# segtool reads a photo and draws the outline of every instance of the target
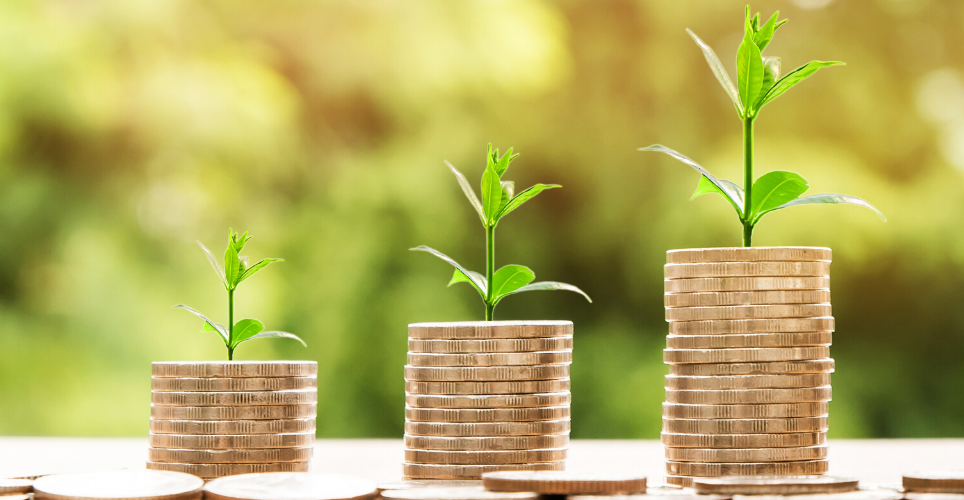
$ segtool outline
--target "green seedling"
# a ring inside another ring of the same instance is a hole
[[[204,320],[201,333],[214,332],[222,338],[227,348],[228,360],[233,360],[234,351],[240,344],[249,340],[263,338],[291,338],[306,346],[303,340],[291,333],[280,331],[265,331],[263,323],[255,319],[244,319],[234,322],[234,294],[239,284],[270,264],[284,260],[279,258],[263,259],[248,267],[248,258],[240,255],[245,244],[250,238],[247,232],[240,235],[230,229],[228,245],[224,257],[224,267],[222,268],[214,254],[199,241],[198,244],[206,255],[211,265],[221,280],[228,294],[228,326],[216,323],[198,311],[185,305],[177,305],[173,307],[189,311]]]
[[[639,150],[665,153],[690,166],[701,174],[699,184],[691,199],[709,193],[721,194],[737,212],[743,227],[743,246],[751,246],[752,231],[763,216],[773,211],[796,206],[816,204],[851,204],[865,207],[874,211],[885,221],[883,214],[863,199],[841,194],[819,194],[802,196],[809,188],[808,182],[796,173],[784,171],[771,171],[754,180],[753,175],[753,131],[754,121],[763,107],[822,68],[845,64],[841,62],[812,61],[780,77],[781,58],[772,56],[762,55],[775,33],[787,20],[778,20],[779,11],[775,13],[761,26],[759,13],[752,16],[747,5],[744,29],[744,37],[737,51],[737,85],[735,86],[712,48],[691,31],[687,31],[701,49],[712,71],[729,96],[743,124],[744,150],[744,186],[714,176],[696,162],[673,150],[657,144]]]
[[[533,271],[522,265],[510,264],[495,270],[494,263],[495,241],[495,229],[501,219],[543,191],[561,187],[557,185],[536,184],[514,195],[514,182],[501,180],[512,161],[518,154],[512,155],[512,147],[502,157],[489,143],[486,167],[481,180],[481,202],[476,195],[465,176],[449,163],[445,162],[455,176],[465,195],[478,214],[486,233],[486,275],[466,269],[454,260],[438,251],[424,245],[410,250],[428,252],[447,262],[455,268],[454,274],[449,284],[468,283],[480,294],[485,304],[485,320],[492,321],[495,306],[506,296],[522,292],[541,290],[567,290],[581,294],[591,303],[589,296],[573,285],[554,281],[534,282],[535,276]]]

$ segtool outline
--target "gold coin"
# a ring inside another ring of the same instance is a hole
[[[405,414],[406,419],[410,421],[433,422],[455,422],[459,423],[474,422],[532,421],[551,420],[557,420],[570,417],[570,406],[528,408],[465,409],[429,409],[406,407]]]
[[[434,480],[436,479],[420,480],[403,479],[399,481],[380,483],[376,486],[379,491],[392,490],[415,489],[434,487],[444,487],[448,488],[453,487],[459,488],[464,487],[481,487],[481,480]]]
[[[210,377],[317,377],[317,362],[313,361],[229,361],[225,362],[152,362],[152,377],[204,378]]]
[[[250,474],[220,478],[210,482],[205,487],[205,499],[210,500],[366,500],[376,497],[377,491],[374,483],[368,480],[340,474],[307,474],[300,472],[276,472],[263,474]]]
[[[509,395],[547,393],[569,391],[570,387],[569,377],[552,380],[518,381],[440,381],[425,382],[405,381],[406,392],[410,394],[425,395]]]
[[[151,417],[156,420],[236,420],[289,419],[312,418],[316,417],[317,407],[314,403],[307,405],[240,406],[159,406],[151,405]]]
[[[960,493],[919,493],[907,492],[909,493],[904,493],[903,498],[907,500],[964,500],[964,494]],[[14,499],[5,499],[3,500],[16,500]]]
[[[834,327],[834,317],[818,317],[814,318],[755,319],[731,320],[717,320],[674,322],[668,324],[669,333],[679,335],[737,334],[810,332],[833,331]]]
[[[405,381],[519,381],[560,379],[569,377],[569,363],[548,365],[469,367],[420,367],[405,365],[404,370]]]
[[[728,262],[784,261],[831,261],[832,254],[831,249],[822,247],[784,247],[731,247],[680,249],[667,251],[667,263]]]
[[[831,386],[824,387],[787,389],[751,389],[729,390],[666,390],[666,402],[688,404],[750,404],[823,402],[831,400]]]
[[[149,448],[149,460],[155,462],[180,463],[209,463],[216,464],[282,462],[305,462],[311,460],[313,448],[309,447],[302,448],[237,449],[217,450]]]
[[[795,304],[773,305],[723,306],[694,307],[680,308],[665,308],[665,321],[729,320],[740,319],[772,319],[826,317],[832,314],[830,303],[824,304]]]
[[[567,447],[569,442],[569,433],[558,434],[525,436],[483,437],[448,437],[426,436],[405,436],[405,446],[409,449],[461,451],[516,450],[563,448]]]
[[[272,391],[308,389],[317,387],[317,377],[277,377],[263,378],[255,377],[233,378],[190,378],[152,377],[152,391],[157,392],[227,392],[250,391]]]
[[[758,261],[754,262],[715,262],[693,263],[669,263],[664,266],[664,279],[674,279],[708,277],[751,277],[764,276],[768,277],[829,276],[830,268],[830,262],[826,261]]]
[[[542,495],[602,495],[646,493],[647,485],[647,476],[631,474],[616,474],[568,472],[564,471],[502,471],[483,474],[483,484],[486,489],[500,491],[535,492]]]
[[[9,495],[28,493],[32,492],[33,486],[33,481],[25,479],[6,479],[0,478],[0,495],[4,496]],[[3,499],[7,500],[11,499]]]
[[[468,466],[464,465],[438,465],[403,463],[403,473],[406,478],[419,479],[480,479],[482,474],[486,472],[510,470],[563,470],[565,466],[565,461],[551,462],[525,464],[479,465]]]
[[[538,500],[539,494],[530,492],[503,492],[489,491],[479,485],[474,487],[433,487],[418,489],[390,490],[381,492],[381,498],[387,500]]]
[[[670,365],[670,373],[675,375],[686,376],[742,375],[767,374],[814,373],[833,373],[835,360],[828,358],[820,360],[789,361],[754,363],[729,363]]]
[[[667,484],[687,488],[692,488],[694,478],[690,477],[666,475],[665,478]],[[693,493],[691,499],[687,500],[702,500],[705,495]],[[727,500],[731,500],[730,497],[719,497]]]
[[[573,335],[573,326],[571,321],[477,321],[475,322],[419,323],[409,325],[409,339],[510,339],[567,337]]]
[[[224,406],[247,405],[279,405],[312,404],[317,403],[317,390],[313,388],[306,390],[277,391],[223,392],[152,392],[152,401],[153,405],[190,406]]]
[[[817,304],[830,302],[830,289],[812,289],[808,290],[777,290],[755,291],[712,292],[676,293],[664,293],[664,306],[669,308],[684,307],[705,307],[790,304]]]
[[[714,349],[737,348],[788,347],[815,346],[830,346],[832,342],[832,332],[800,332],[794,333],[735,334],[721,335],[667,335],[667,347],[671,349]]]
[[[904,493],[890,489],[861,489],[861,490],[837,493],[822,493],[798,495],[734,495],[732,500],[902,500],[907,498]]]
[[[550,421],[485,423],[451,423],[405,422],[405,433],[410,435],[433,436],[466,437],[533,435],[539,435],[568,433],[570,429],[570,419]]]
[[[203,482],[197,478],[183,474],[168,473],[160,471],[151,471],[130,469],[83,473],[59,474],[44,476],[37,479],[33,486],[36,499],[57,499],[61,500],[76,499],[101,500],[112,499],[116,500],[129,499],[173,499],[184,500],[201,498]]]
[[[964,471],[930,471],[921,473],[907,474],[903,475],[903,487],[905,491],[910,492],[933,493],[964,493]]]
[[[573,336],[542,338],[459,340],[434,340],[412,339],[408,341],[410,353],[497,353],[520,352],[555,351],[571,350],[573,346]]]
[[[147,469],[154,470],[161,470],[182,472],[195,475],[203,479],[209,479],[232,475],[279,472],[308,472],[309,462],[290,462],[247,464],[201,464],[165,463],[147,461]]]
[[[682,462],[666,461],[666,470],[668,474],[677,475],[706,477],[710,476],[753,475],[814,475],[827,473],[829,463],[825,460],[814,460],[812,461],[774,462],[764,463],[716,463]]]
[[[811,347],[757,348],[723,349],[664,349],[664,363],[673,364],[739,363],[754,362],[813,360],[826,358],[830,356],[829,347],[821,346]]]
[[[806,290],[827,289],[830,285],[830,277],[732,277],[728,278],[692,278],[664,280],[664,292],[669,293],[709,292],[714,291],[724,292],[741,291],[776,290]]]
[[[315,432],[315,418],[308,419],[258,420],[197,421],[193,420],[160,420],[150,419],[150,432],[160,434],[209,435],[271,434]]]
[[[822,445],[826,443],[826,432],[793,432],[791,433],[757,434],[686,434],[661,433],[661,441],[665,446],[679,448],[734,448],[738,449],[755,448],[780,448]]]
[[[512,463],[519,464],[528,463],[551,462],[565,460],[567,452],[566,448],[558,449],[518,450],[470,451],[414,450],[410,449],[405,449],[405,461],[411,463],[419,463],[457,465],[492,465]]]
[[[807,403],[763,404],[731,405],[679,404],[663,403],[663,416],[670,418],[695,419],[742,419],[810,417],[829,414],[829,404],[825,402],[812,402]]]
[[[412,366],[429,367],[484,367],[522,365],[534,365],[567,364],[572,362],[572,350],[552,351],[509,353],[481,353],[459,354],[408,353],[408,364]]]
[[[814,374],[760,375],[711,376],[698,376],[694,377],[670,375],[665,376],[665,389],[701,390],[744,389],[757,388],[801,388],[825,386],[830,385],[830,374],[822,373],[812,373]]]
[[[571,393],[567,391],[561,392],[534,394],[488,395],[475,396],[471,395],[416,395],[412,394],[406,395],[406,405],[421,408],[525,408],[559,406],[569,405],[571,401]]]
[[[160,448],[195,449],[222,449],[245,448],[289,448],[313,446],[315,437],[315,432],[308,433],[271,434],[251,435],[194,435],[150,434],[149,438],[150,446]]]
[[[699,478],[694,481],[694,487],[698,493],[707,494],[766,495],[790,495],[849,492],[857,490],[859,481],[853,478],[844,478],[829,476],[737,476],[735,477],[707,478]]]
[[[36,496],[32,493],[16,494],[7,494],[1,495],[3,500],[34,500]]]
[[[818,417],[781,418],[769,419],[714,419],[710,420],[694,419],[663,419],[663,432],[670,433],[697,434],[752,434],[775,433],[819,432],[828,430],[828,419],[825,415]]]
[[[666,459],[676,461],[711,462],[728,462],[732,463],[810,460],[827,458],[827,445],[820,446],[776,448],[732,449],[684,448],[665,448]]]

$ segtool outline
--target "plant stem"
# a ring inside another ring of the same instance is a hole
[[[233,318],[234,290],[228,290],[228,330],[229,334],[228,336],[229,344],[233,339],[233,324],[234,326]],[[234,349],[228,345],[228,359],[229,361],[233,360],[233,355]]]
[[[486,321],[492,321],[493,317],[494,305],[491,301],[492,297],[494,269],[494,252],[495,248],[494,237],[495,226],[486,226],[486,301]]]
[[[753,227],[752,221],[749,219],[750,209],[752,205],[753,163],[753,123],[754,117],[748,117],[743,120],[744,152],[744,205],[743,212],[744,216],[743,223],[743,247],[750,247]]]

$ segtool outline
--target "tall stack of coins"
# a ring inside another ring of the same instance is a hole
[[[665,271],[665,303],[669,332],[664,360],[671,368],[666,377],[662,440],[666,451],[668,483],[690,486],[693,477],[744,475],[818,475],[828,471],[826,437],[833,365],[829,350],[834,322],[831,312],[829,282],[831,249],[806,247],[680,249],[667,252]]]
[[[426,323],[409,325],[409,344],[408,363],[405,367],[406,403],[404,476],[414,479],[479,479],[484,472],[504,470],[562,470],[567,453],[570,425],[570,393],[569,370],[572,358],[573,326],[570,321],[500,322]]]
[[[146,467],[153,469],[186,472],[207,479],[230,475],[260,472],[307,472],[314,444],[317,394],[317,363],[308,361],[248,362],[231,361],[186,363],[172,362],[153,363],[149,461]]]

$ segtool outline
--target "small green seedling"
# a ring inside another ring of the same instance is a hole
[[[737,85],[735,86],[714,51],[692,31],[686,30],[701,49],[712,71],[730,97],[743,124],[744,144],[744,188],[733,182],[715,177],[694,161],[675,151],[659,144],[639,149],[643,151],[656,151],[665,153],[690,166],[701,174],[700,182],[691,199],[707,193],[721,194],[736,211],[743,226],[743,245],[751,246],[752,230],[764,215],[773,211],[794,206],[814,204],[852,204],[869,208],[886,220],[881,212],[864,200],[852,196],[837,194],[819,194],[802,196],[809,188],[808,182],[798,174],[785,171],[771,171],[753,181],[753,124],[761,108],[824,67],[845,64],[841,62],[812,61],[780,77],[780,57],[763,56],[762,52],[770,42],[776,30],[788,20],[778,20],[779,12],[775,12],[766,23],[760,25],[760,13],[751,16],[747,5],[743,39],[737,51]]]
[[[503,157],[488,144],[487,165],[482,177],[481,186],[481,203],[465,176],[449,163],[445,162],[456,177],[465,195],[477,212],[486,231],[486,276],[465,268],[449,257],[427,246],[420,246],[411,250],[428,252],[451,264],[456,269],[449,285],[464,282],[470,284],[481,296],[485,304],[485,320],[492,321],[495,306],[506,296],[522,292],[540,290],[567,290],[581,294],[591,303],[589,296],[575,286],[559,282],[534,282],[535,276],[532,270],[524,266],[512,264],[504,266],[496,271],[494,267],[495,229],[501,219],[544,190],[562,187],[558,185],[536,184],[514,195],[514,182],[500,180],[513,160],[519,155],[512,155],[511,147]]]
[[[290,338],[299,341],[302,345],[306,345],[300,338],[291,333],[279,331],[264,331],[264,325],[256,319],[244,319],[234,322],[234,293],[240,283],[274,262],[284,261],[279,258],[263,259],[249,267],[248,258],[239,255],[249,238],[247,231],[242,236],[230,229],[228,245],[224,257],[224,268],[222,268],[214,254],[200,242],[197,243],[205,253],[211,265],[220,278],[228,294],[228,327],[214,322],[198,311],[185,305],[177,305],[173,307],[187,310],[204,320],[201,333],[214,332],[221,336],[227,348],[228,360],[232,360],[235,349],[243,342],[254,339],[265,338]]]

